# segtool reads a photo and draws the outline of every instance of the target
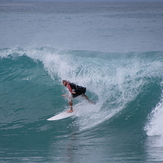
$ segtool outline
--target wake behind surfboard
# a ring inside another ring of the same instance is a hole
[[[72,113],[68,113],[67,111],[62,112],[46,120],[51,121],[52,121],[64,119],[72,116],[75,115],[75,109]]]

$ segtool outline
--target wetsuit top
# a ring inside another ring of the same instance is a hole
[[[76,94],[71,94],[75,97],[85,93],[86,92],[86,88],[81,86],[79,86],[73,83],[69,83],[71,87],[73,92],[76,92]]]

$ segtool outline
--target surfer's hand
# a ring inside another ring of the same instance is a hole
[[[68,95],[63,95],[61,96],[66,97]]]
[[[71,92],[72,94],[76,94],[76,92]]]

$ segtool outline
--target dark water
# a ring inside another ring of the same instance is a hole
[[[133,163],[140,162],[144,163],[163,162],[163,93],[163,69],[162,28],[162,13],[161,6],[154,2],[153,9],[150,4],[139,7],[139,3],[134,4],[102,3],[98,6],[93,3],[79,5],[75,8],[80,8],[80,12],[72,11],[68,4],[57,3],[56,9],[60,11],[56,13],[50,10],[35,12],[36,3],[0,3],[1,12],[0,17],[1,34],[2,38],[0,42],[0,141],[0,162],[68,162],[72,163],[89,162],[119,162],[124,163],[128,162]],[[61,96],[68,91],[61,84],[62,79],[66,79],[83,86],[87,87],[87,94],[91,100],[98,102],[94,105],[90,104],[80,97],[74,100],[74,106],[79,112],[73,117],[58,121],[50,122],[46,119],[68,108],[67,100]],[[88,12],[92,6],[100,9],[97,11],[93,9]],[[68,10],[61,13],[65,7]],[[52,6],[48,3],[45,8]]]

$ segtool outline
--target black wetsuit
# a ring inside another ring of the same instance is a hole
[[[73,83],[69,83],[73,91],[77,93],[75,94],[72,93],[72,97],[74,98],[80,95],[85,94],[86,90],[86,88],[85,87],[79,86]]]

